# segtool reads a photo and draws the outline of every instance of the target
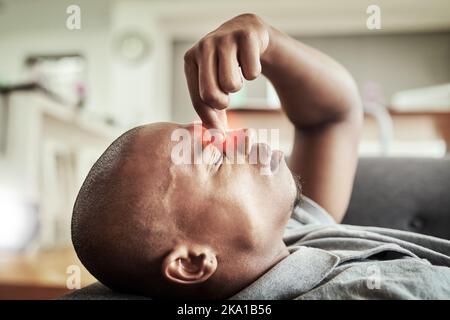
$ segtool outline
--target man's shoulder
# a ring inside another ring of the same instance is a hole
[[[450,299],[450,267],[434,266],[422,259],[410,258],[401,259],[382,261],[359,262],[337,267],[333,272],[325,281],[315,288],[297,297],[297,299],[416,299]]]

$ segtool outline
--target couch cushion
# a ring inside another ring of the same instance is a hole
[[[349,209],[342,223],[367,226],[376,226],[417,232],[442,238],[450,239],[450,158],[441,159],[419,158],[362,158],[359,162]]]

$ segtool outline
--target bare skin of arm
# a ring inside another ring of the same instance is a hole
[[[325,208],[337,222],[341,221],[347,208],[351,193],[357,162],[357,150],[362,124],[362,110],[359,95],[355,84],[350,74],[334,60],[322,53],[292,38],[270,26],[253,14],[244,14],[227,21],[217,29],[208,34],[185,54],[185,69],[189,90],[194,107],[206,126],[223,130],[226,126],[225,110],[229,102],[229,93],[239,91],[242,86],[240,67],[243,75],[247,80],[253,80],[261,73],[269,79],[275,87],[284,111],[295,127],[295,139],[290,161],[291,170],[302,177],[304,193]]]
[[[324,54],[293,39],[269,26],[270,44],[262,57],[262,69],[264,74],[273,84],[279,96],[284,110],[296,129],[294,146],[290,159],[291,170],[302,177],[304,193],[325,208],[337,222],[341,221],[347,208],[351,193],[357,161],[357,148],[359,140],[362,122],[362,110],[359,95],[352,77],[342,66]]]

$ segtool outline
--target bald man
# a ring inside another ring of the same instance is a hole
[[[153,298],[317,299],[324,298],[450,298],[450,241],[416,234],[387,229],[339,225],[348,206],[357,160],[357,149],[362,123],[362,109],[356,86],[350,74],[334,60],[278,31],[253,14],[244,14],[229,20],[200,40],[185,54],[185,72],[192,102],[203,123],[203,129],[215,130],[214,139],[195,134],[197,124],[156,123],[132,129],[113,142],[91,169],[78,195],[73,212],[72,234],[74,246],[81,261],[98,280],[117,291],[144,295]],[[247,137],[248,131],[227,129],[226,110],[230,93],[240,90],[243,77],[250,81],[263,73],[274,85],[286,115],[295,127],[295,140],[288,166],[281,152],[262,144],[252,144],[250,139],[244,139],[243,149],[230,138],[231,133]],[[179,129],[188,132],[191,147],[188,161],[174,161],[173,152],[179,142],[172,137]],[[230,146],[243,160],[238,163],[230,156]],[[204,161],[191,161],[197,152]],[[301,191],[297,175],[302,179],[303,195]]]

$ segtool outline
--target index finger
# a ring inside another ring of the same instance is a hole
[[[205,127],[217,129],[224,133],[226,129],[227,125],[227,121],[226,114],[225,110],[217,110],[204,103],[201,98],[199,92],[199,88],[198,67],[195,62],[186,62],[184,66],[185,68],[185,74],[187,82],[191,100],[194,108],[202,121]]]

